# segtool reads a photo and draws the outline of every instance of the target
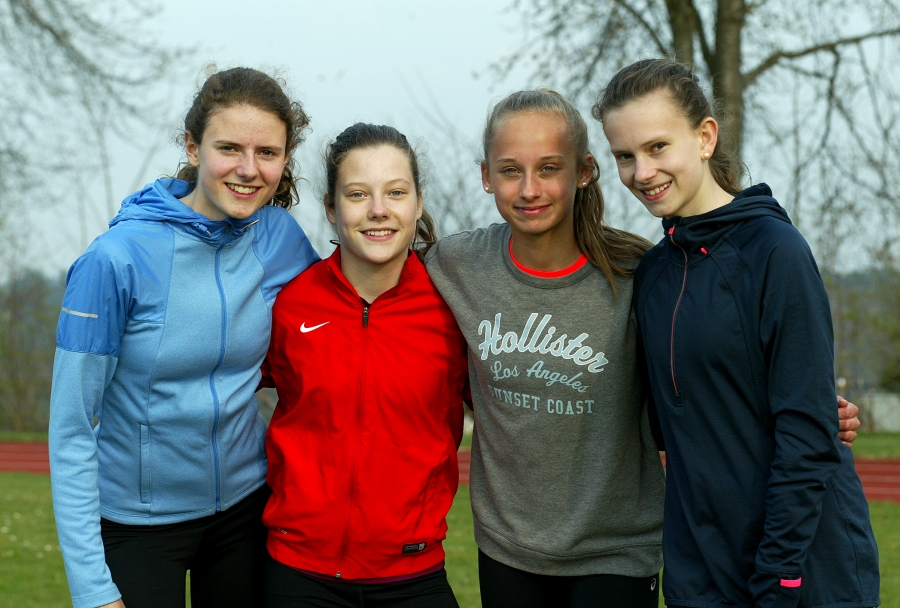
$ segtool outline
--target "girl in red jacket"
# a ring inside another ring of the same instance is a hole
[[[457,447],[462,436],[463,396],[467,389],[467,347],[451,312],[429,279],[419,256],[434,242],[433,225],[423,208],[417,159],[405,136],[391,127],[357,124],[343,131],[327,149],[325,211],[341,243],[330,258],[314,265],[284,288],[274,306],[272,339],[265,370],[268,381],[278,389],[279,401],[267,435],[268,482],[274,492],[262,518],[269,530],[266,593],[268,606],[308,605],[457,606],[443,567],[446,518],[458,485]]]

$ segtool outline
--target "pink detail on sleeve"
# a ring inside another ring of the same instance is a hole
[[[708,254],[708,252],[706,248],[705,247],[701,247],[701,252],[704,254]]]
[[[793,588],[797,588],[801,587],[801,583],[802,579],[798,578],[799,579],[781,579],[780,584],[783,587]]]

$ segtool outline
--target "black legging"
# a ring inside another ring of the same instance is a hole
[[[577,576],[555,576],[535,574],[510,567],[489,557],[479,550],[479,574],[482,604],[484,608],[657,608],[659,599],[659,574],[644,578],[605,574]]]
[[[101,519],[101,529],[107,564],[127,608],[185,608],[185,571],[191,571],[191,603],[194,608],[254,608],[263,606],[262,583],[267,553],[265,547],[267,532],[260,520],[271,490],[266,485],[227,510],[202,518],[174,524],[144,526],[120,524]]]
[[[267,608],[459,608],[443,568],[435,572],[407,580],[386,583],[366,584],[310,576],[280,563],[269,557],[264,584]]]

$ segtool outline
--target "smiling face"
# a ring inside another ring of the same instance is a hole
[[[627,103],[623,107],[609,111],[603,118],[603,127],[618,168],[620,179],[654,216],[666,218],[699,215],[720,206],[730,198],[715,182],[708,165],[708,160],[715,150],[718,134],[718,125],[712,117],[707,117],[694,129],[665,91],[658,91]]]
[[[270,200],[278,187],[287,159],[285,147],[287,138],[286,126],[276,115],[249,105],[239,105],[219,109],[209,119],[201,142],[197,142],[188,131],[185,135],[186,151],[189,163],[197,168],[197,186],[182,202],[212,220],[222,220],[227,218],[244,219],[252,215]]]
[[[375,147],[358,148],[348,152],[339,165],[333,201],[326,199],[326,212],[328,219],[337,229],[341,246],[341,265],[343,273],[354,287],[370,280],[373,274],[395,274],[398,278],[406,259],[409,248],[416,231],[416,223],[422,214],[422,199],[416,188],[408,154],[392,145],[380,145]]]
[[[483,187],[493,191],[498,211],[511,227],[514,239],[530,236],[562,237],[569,240],[574,240],[574,201],[577,188],[591,180],[592,174],[590,154],[586,159],[578,159],[564,115],[556,112],[518,112],[505,117],[495,128],[488,156],[482,167]]]

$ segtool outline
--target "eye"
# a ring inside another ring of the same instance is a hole
[[[621,164],[629,161],[633,159],[633,155],[626,153],[620,153],[614,155],[616,162]]]
[[[513,176],[514,175],[518,173],[518,171],[515,167],[509,166],[510,167],[505,167],[500,169],[499,173],[503,175]]]
[[[260,153],[261,155],[269,157],[274,157],[277,155],[271,150],[261,150]]]
[[[541,168],[541,172],[546,173],[551,173],[557,170],[559,168],[553,165],[546,165]]]
[[[221,145],[218,149],[224,152],[230,152],[235,151],[235,147],[231,145]]]
[[[405,191],[398,189],[393,189],[389,194],[390,196],[395,197],[400,197],[404,195],[405,195]]]
[[[355,191],[350,193],[346,196],[349,198],[356,199],[361,199],[365,197],[364,193],[360,191]]]
[[[660,143],[656,143],[651,146],[651,151],[656,152],[658,152],[662,150],[667,144],[662,142],[658,142]]]

